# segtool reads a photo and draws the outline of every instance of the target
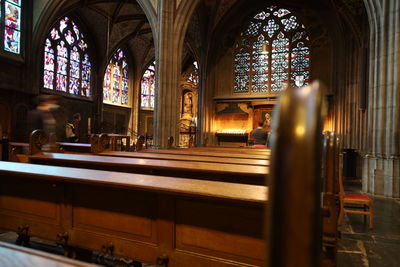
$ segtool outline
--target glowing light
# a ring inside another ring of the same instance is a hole
[[[305,127],[302,125],[297,125],[295,129],[295,133],[297,137],[303,137],[305,133]]]

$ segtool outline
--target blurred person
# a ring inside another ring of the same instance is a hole
[[[28,137],[35,129],[43,130],[49,138],[49,144],[48,149],[55,147],[56,137],[56,120],[52,114],[59,108],[58,97],[51,95],[42,95],[37,98],[38,105],[35,110],[31,110],[28,114]]]

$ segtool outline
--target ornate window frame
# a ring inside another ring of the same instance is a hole
[[[260,12],[251,18],[247,26],[241,33],[235,44],[233,56],[233,91],[235,95],[260,95],[277,96],[286,85],[299,86],[309,83],[310,79],[310,56],[309,39],[304,25],[300,23],[295,13],[285,8],[278,7],[274,5],[270,5],[265,10]]]
[[[156,77],[156,70],[155,72],[156,62],[152,61],[148,66],[141,77],[140,84],[140,109],[143,110],[148,110],[153,111],[154,109],[155,103]]]
[[[103,103],[118,106],[132,108],[132,92],[131,88],[129,63],[128,58],[123,48],[118,48],[109,61],[103,77]],[[109,78],[106,80],[107,76]]]
[[[92,100],[92,72],[91,53],[87,41],[86,35],[71,16],[63,16],[51,27],[44,43],[43,63],[42,72],[42,87],[44,91],[51,92],[67,96],[75,97]]]

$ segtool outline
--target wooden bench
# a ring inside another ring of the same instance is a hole
[[[56,143],[59,145],[60,149],[61,149],[66,152],[87,153],[91,153],[91,144],[83,143],[79,143],[61,142]]]
[[[171,160],[131,158],[100,156],[76,154],[56,153],[48,153],[44,152],[33,155],[29,157],[31,163],[70,167],[76,167],[81,168],[136,173],[159,175],[179,177],[188,177],[199,179],[239,183],[265,185],[265,178],[268,172],[268,166],[241,165],[218,163],[181,161]]]
[[[265,154],[270,155],[270,149],[261,149],[250,147],[244,147],[246,148],[240,147],[232,147],[214,146],[207,146],[203,147],[197,147],[187,148],[189,150],[197,151],[195,150],[204,151],[214,151],[219,152],[217,151],[224,152],[236,152],[252,154]]]
[[[263,221],[263,207],[266,203],[267,187],[178,178],[107,172],[60,167],[29,165],[14,165],[6,166],[0,163],[0,212],[2,216],[0,227],[11,229],[25,229],[23,233],[34,232],[46,238],[57,235],[60,239],[85,248],[97,250],[101,247],[118,255],[131,257],[140,261],[152,263],[157,262],[158,266],[236,266],[261,265],[286,267],[291,266],[319,266],[322,246],[321,215],[321,143],[323,94],[317,91],[316,84],[304,88],[286,89],[276,120],[280,127],[275,129],[276,139],[272,145],[275,153],[271,155],[270,192],[265,221]],[[259,224],[265,222],[267,241],[262,239],[263,233]]]
[[[263,230],[264,206],[267,200],[267,187],[261,186],[156,176],[49,166],[22,163],[0,162],[0,228],[6,229],[63,243],[66,247],[73,246],[99,251],[106,249],[109,253],[160,266],[261,266],[265,260],[265,244]]]
[[[60,256],[31,249],[3,242],[0,242],[0,266],[22,266],[39,267],[48,266],[71,267],[93,267],[98,265],[86,263],[66,258],[67,257]]]
[[[130,152],[110,151],[105,152],[101,152],[96,155],[119,157],[135,158],[154,159],[161,159],[181,161],[204,162],[220,163],[233,164],[248,165],[269,166],[269,160],[265,159],[264,160],[258,159],[252,159],[251,157],[247,158],[233,158],[210,156],[191,155],[169,154],[156,153],[146,152]]]
[[[249,159],[250,158],[255,159],[259,159],[263,160],[268,159],[269,155],[251,154],[251,155],[244,153],[236,152],[210,151],[206,151],[187,149],[145,149],[140,151],[141,152],[148,152],[160,154],[169,154],[188,155],[201,156],[216,157],[237,158]]]

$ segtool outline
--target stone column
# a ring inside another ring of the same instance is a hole
[[[159,6],[158,8],[159,12],[158,21],[159,36],[158,49],[156,49],[156,71],[157,75],[156,94],[156,104],[154,114],[154,145],[165,148],[168,136],[173,136],[177,145],[179,136],[178,126],[179,114],[179,80],[181,51],[178,48],[178,34],[174,26],[175,16],[175,0],[164,0],[158,2]]]
[[[156,60],[157,64],[156,69],[157,74],[156,97],[156,105],[154,113],[154,141],[155,145],[165,149],[168,137],[173,135],[176,146],[179,139],[179,129],[178,125],[179,119],[180,83],[181,65],[182,49],[187,27],[195,8],[200,0],[183,1],[167,0],[158,1],[158,41],[156,45]]]
[[[399,59],[400,53],[399,47],[400,43],[400,1],[386,0],[364,0],[369,17],[370,33],[370,47],[368,113],[368,122],[366,152],[363,165],[363,190],[370,193],[392,197],[400,197],[400,184],[399,180],[400,162],[400,91],[399,75],[400,65]]]

